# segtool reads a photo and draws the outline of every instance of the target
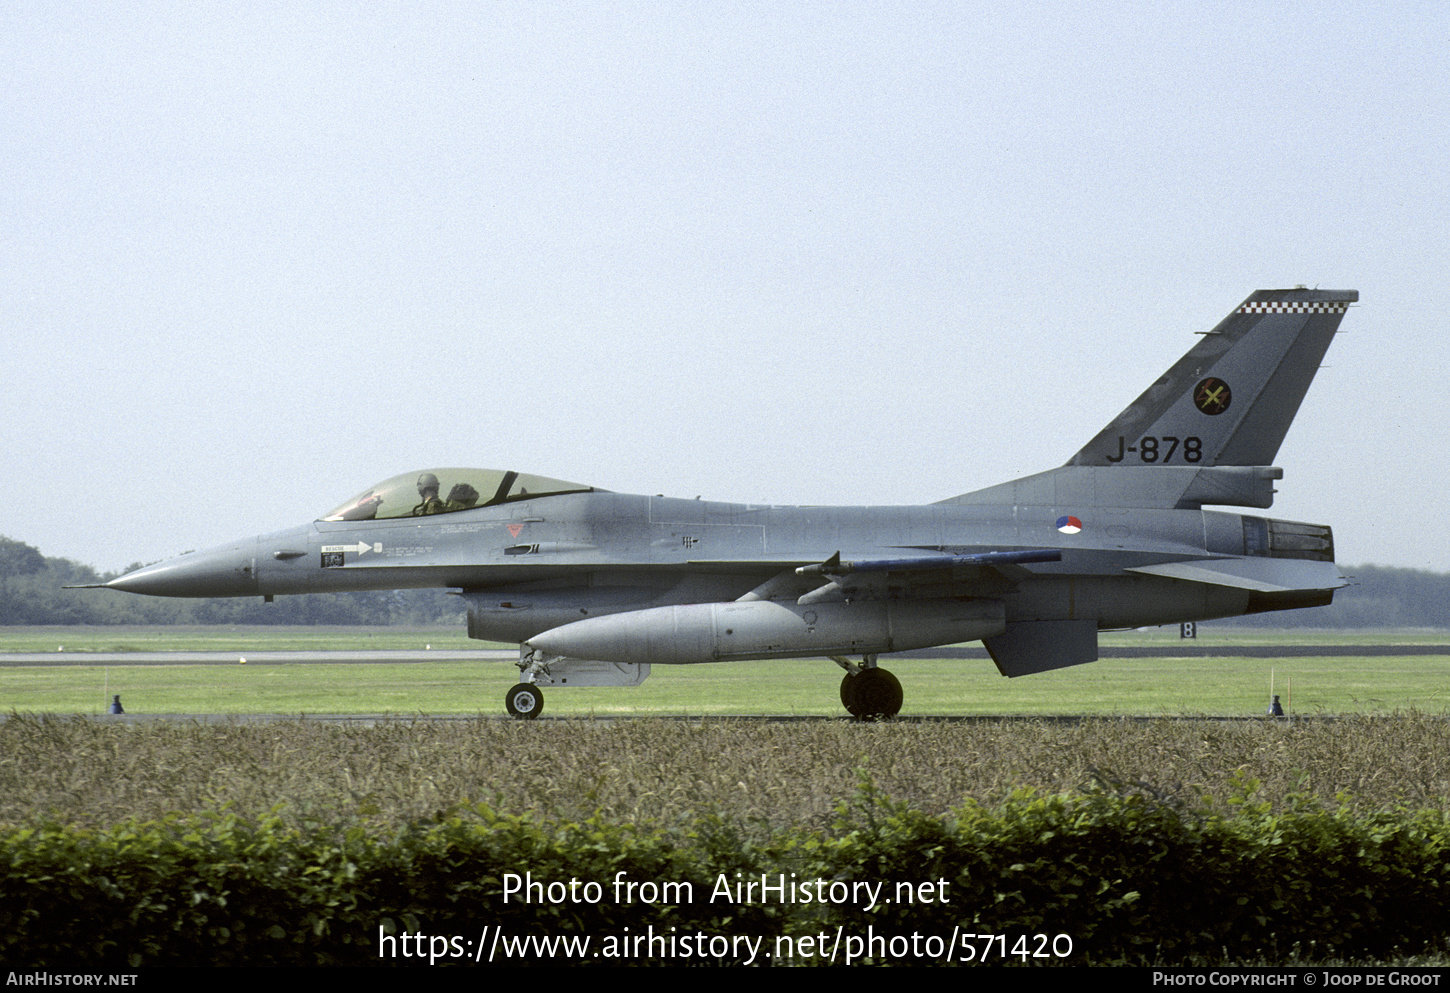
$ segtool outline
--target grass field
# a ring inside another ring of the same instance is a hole
[[[1365,900],[1358,887],[1385,884],[1374,872],[1329,873],[1317,890],[1298,889],[1304,843],[1320,836],[1253,812],[1261,802],[1301,820],[1315,811],[1328,844],[1314,846],[1315,858],[1361,865],[1383,847],[1401,864],[1427,842],[1408,825],[1441,822],[1409,811],[1445,811],[1450,790],[1450,721],[1413,714],[1328,721],[1090,720],[1066,723],[1032,719],[863,723],[844,721],[399,721],[363,726],[307,720],[204,723],[189,721],[120,722],[19,716],[0,722],[0,820],[18,856],[30,857],[31,838],[54,838],[64,824],[65,853],[90,872],[110,842],[89,832],[110,829],[124,860],[146,857],[139,839],[158,834],[169,865],[181,863],[179,886],[154,887],[140,863],[120,861],[119,881],[163,898],[132,901],[105,875],[104,897],[61,920],[87,938],[124,933],[135,906],[166,908],[180,894],[174,935],[198,926],[184,896],[195,886],[213,923],[227,920],[204,880],[242,878],[235,899],[259,900],[266,885],[294,883],[298,864],[325,888],[331,875],[344,895],[354,863],[338,856],[366,837],[384,845],[419,837],[437,824],[478,822],[481,803],[526,825],[508,864],[556,878],[604,879],[636,857],[604,840],[663,831],[681,847],[706,834],[738,854],[749,872],[795,871],[820,843],[911,831],[911,846],[861,852],[850,879],[884,880],[929,864],[955,887],[983,870],[969,858],[940,860],[942,840],[981,822],[981,808],[1033,810],[1012,843],[1026,863],[1005,865],[998,891],[1011,900],[1061,867],[1071,899],[1117,903],[1138,877],[1125,878],[1120,857],[1092,858],[1127,830],[1126,857],[1152,881],[1163,882],[1151,864],[1162,857],[1171,900],[1185,882],[1232,900],[1243,888],[1233,873],[1233,849],[1203,848],[1205,862],[1176,844],[1214,814],[1249,817],[1264,837],[1243,841],[1244,857],[1271,892],[1259,905],[1276,913],[1238,937],[1240,950],[1196,956],[1193,965],[1344,965],[1341,940],[1300,943],[1294,910]],[[450,854],[429,846],[418,861],[473,888],[497,884],[497,861],[460,870]],[[1055,834],[1025,791],[1093,798]],[[303,831],[317,853],[283,859],[244,825]],[[1162,965],[1148,922],[1124,925],[1108,924],[1142,939],[1130,964]],[[628,926],[665,930],[678,919],[645,904],[625,909]],[[1445,965],[1445,957],[1407,959],[1407,953],[1438,949],[1421,943],[1356,965]],[[42,906],[50,887],[73,908],[80,898],[47,875],[28,883]],[[1111,961],[1071,924],[1042,923],[1044,934],[1067,930],[1094,961]],[[990,900],[962,910],[964,926],[1001,920]],[[886,924],[848,906],[841,916],[857,932]],[[550,838],[576,838],[568,862],[550,855]],[[1374,834],[1346,835],[1353,818],[1378,817]],[[386,885],[393,870],[383,867],[382,908],[407,898]],[[235,864],[214,841],[236,836],[244,847]],[[447,920],[448,905],[436,901],[428,912]]]
[[[839,803],[855,795],[863,774],[888,796],[935,817],[971,798],[990,806],[1024,789],[1053,793],[1096,790],[1174,798],[1192,807],[1205,802],[1222,809],[1246,789],[1273,805],[1311,798],[1328,810],[1445,809],[1450,806],[1450,722],[1424,715],[1353,716],[1335,721],[1110,720],[1063,723],[1036,719],[863,723],[840,721],[764,722],[729,719],[602,721],[417,720],[360,725],[301,720],[239,722],[151,721],[136,724],[16,715],[0,723],[0,823],[25,824],[45,819],[94,827],[188,811],[227,809],[253,820],[275,812],[288,820],[361,818],[389,830],[426,820],[454,805],[486,801],[505,813],[666,824],[713,809],[742,824],[829,826]]]
[[[509,661],[429,658],[479,648],[456,631],[343,628],[176,629],[0,628],[0,652],[133,652],[136,664],[0,666],[0,711],[102,714],[111,694],[120,694],[129,712],[185,714],[501,714],[503,694],[518,678]],[[1088,665],[1008,681],[986,660],[895,660],[888,663],[906,690],[903,715],[1255,715],[1264,712],[1272,685],[1293,712],[1303,714],[1389,713],[1407,710],[1438,714],[1450,711],[1450,656],[1334,656],[1273,659],[1234,657],[1234,645],[1439,644],[1447,635],[1424,631],[1310,632],[1201,629],[1196,647],[1223,645],[1224,658],[1107,659]],[[638,715],[726,716],[760,714],[842,716],[838,695],[840,670],[824,660],[784,660],[657,668],[640,688],[546,689],[545,716]],[[387,663],[337,663],[158,664],[168,651],[235,651],[240,658],[259,651],[417,649],[418,661]],[[1175,629],[1106,635],[1104,645],[1178,645]]]
[[[1450,657],[1348,655],[1266,659],[1232,655],[1236,646],[1443,644],[1443,632],[1340,632],[1200,631],[1197,647],[1224,646],[1224,658],[1116,659],[1015,680],[1002,679],[988,660],[902,660],[890,663],[906,689],[905,715],[1102,715],[1078,723],[1033,719],[857,723],[845,719],[837,697],[839,669],[818,659],[659,668],[637,689],[546,689],[545,721],[500,720],[503,693],[518,677],[511,663],[455,657],[478,647],[455,632],[350,629],[0,629],[0,652],[117,652],[129,645],[135,664],[0,665],[0,809],[2,824],[58,823],[100,828],[200,811],[227,811],[252,822],[322,823],[390,835],[480,800],[507,814],[645,825],[681,824],[717,812],[745,838],[764,844],[773,831],[792,825],[828,831],[866,778],[885,796],[947,821],[967,799],[993,806],[1024,790],[1054,793],[1102,792],[1193,810],[1230,809],[1248,795],[1283,809],[1400,811],[1450,810]],[[255,721],[117,720],[35,716],[101,713],[110,693],[121,693],[131,714],[483,714],[484,720],[408,720],[355,724],[292,719]],[[166,651],[263,652],[295,650],[416,649],[417,662],[172,664]],[[1276,689],[1298,715],[1335,715],[1336,720],[1113,720],[1115,716],[1262,715],[1272,672]],[[1177,644],[1176,631],[1107,635],[1108,645]],[[747,714],[822,715],[841,719],[789,723],[733,720]],[[699,715],[702,721],[654,720],[654,715]],[[639,720],[593,721],[588,716],[618,714]]]

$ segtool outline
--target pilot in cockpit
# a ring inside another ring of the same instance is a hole
[[[439,497],[441,486],[438,478],[434,473],[424,472],[417,479],[417,491],[421,501],[411,509],[411,516],[426,516],[472,508],[477,502],[480,493],[476,488],[465,482],[460,482],[454,485],[446,500]]]
[[[439,496],[440,483],[436,475],[425,472],[418,477],[417,489],[421,502],[412,508],[411,516],[424,516],[446,512],[448,507]]]

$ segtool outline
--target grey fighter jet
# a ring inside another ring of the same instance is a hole
[[[1271,464],[1355,292],[1299,289],[1256,291],[1060,468],[923,506],[847,507],[763,506],[626,494],[515,471],[437,468],[380,482],[308,524],[186,555],[113,579],[107,588],[160,596],[221,597],[432,587],[453,588],[467,601],[470,637],[518,643],[521,680],[505,697],[509,713],[527,719],[542,713],[544,686],[638,685],[655,665],[805,657],[830,658],[846,670],[839,698],[858,717],[896,715],[903,703],[901,685],[877,660],[888,653],[981,640],[1003,676],[1015,677],[1095,661],[1100,630],[1166,624],[1328,604],[1346,581],[1335,564],[1331,528],[1206,507],[1269,508],[1282,470]]]

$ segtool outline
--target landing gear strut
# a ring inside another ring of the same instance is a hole
[[[857,719],[867,719],[893,717],[898,714],[903,704],[904,694],[898,679],[889,671],[876,666],[876,656],[865,656],[863,666],[858,666],[840,657],[832,658],[847,671],[840,685],[840,696],[843,706]]]
[[[513,686],[504,697],[507,712],[516,719],[535,720],[543,710],[543,693],[534,681],[542,677],[548,682],[549,661],[544,654],[525,645],[520,645],[520,660],[516,664],[524,681]]]

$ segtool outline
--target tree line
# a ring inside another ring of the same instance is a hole
[[[0,625],[165,625],[279,624],[404,625],[463,624],[465,609],[460,599],[442,590],[416,590],[310,594],[280,597],[270,604],[254,598],[185,599],[125,595],[103,590],[66,590],[63,586],[103,582],[142,566],[138,562],[119,573],[98,573],[90,567],[64,558],[47,557],[30,545],[0,535]],[[1390,627],[1450,628],[1450,575],[1419,570],[1376,566],[1341,567],[1354,584],[1337,592],[1332,605],[1314,609],[1276,612],[1219,622],[1271,627],[1359,628]]]
[[[104,582],[143,566],[138,562],[117,573],[99,573],[88,566],[64,558],[48,557],[32,546],[0,535],[0,625],[399,625],[403,626],[462,625],[466,608],[460,599],[443,590],[415,590],[309,594],[280,597],[267,604],[260,597],[197,599],[139,596],[106,590],[62,589],[66,586]]]
[[[1215,622],[1224,625],[1282,628],[1450,628],[1450,574],[1411,569],[1367,565],[1351,566],[1340,565],[1341,572],[1350,579],[1351,585],[1336,591],[1332,604],[1324,607],[1267,613]]]

